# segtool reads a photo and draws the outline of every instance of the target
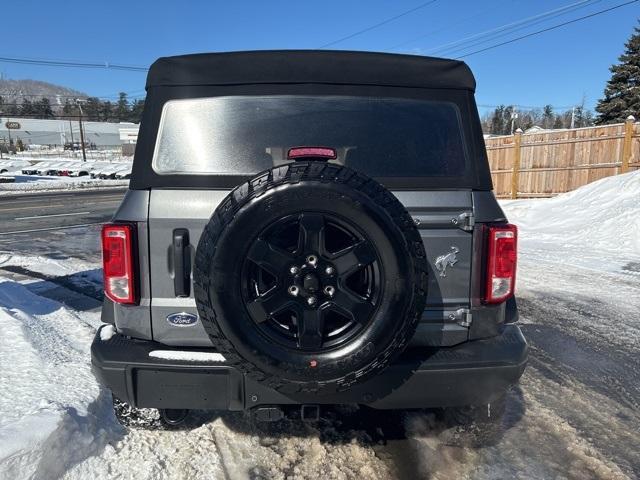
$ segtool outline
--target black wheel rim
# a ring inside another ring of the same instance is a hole
[[[250,246],[242,267],[242,292],[247,311],[260,333],[271,340],[294,350],[319,352],[333,349],[349,341],[370,324],[378,304],[382,288],[380,259],[375,246],[355,223],[332,213],[305,212],[282,218],[260,233]]]

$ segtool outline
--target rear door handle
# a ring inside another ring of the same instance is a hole
[[[176,297],[188,297],[190,294],[190,281],[191,267],[189,241],[189,233],[187,229],[175,229],[173,232],[173,255],[174,277],[174,291]]]

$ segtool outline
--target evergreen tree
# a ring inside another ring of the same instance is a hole
[[[122,122],[128,120],[129,112],[129,103],[127,98],[127,94],[123,92],[119,92],[119,98],[116,105],[115,112],[118,121]]]
[[[31,116],[37,113],[32,102],[27,98],[24,98],[20,106],[19,115],[24,116]]]
[[[546,129],[552,128],[554,123],[555,115],[553,111],[553,107],[551,105],[547,105],[543,108],[542,119],[542,124],[541,126]]]
[[[129,116],[129,120],[134,123],[139,123],[141,119],[144,106],[144,99],[140,100],[137,99],[132,102],[131,107],[130,115]]]
[[[88,97],[85,104],[83,106],[83,112],[88,120],[95,121],[99,121],[100,119],[102,106],[101,102],[98,98],[94,97]]]
[[[490,129],[490,133],[496,135],[501,135],[504,129],[504,112],[505,108],[504,105],[499,105],[501,106],[496,107],[491,118]]]
[[[63,115],[68,117],[75,116],[78,114],[77,106],[73,103],[72,103],[70,99],[67,98],[63,107],[63,112],[62,110]]]
[[[619,57],[619,63],[609,67],[612,75],[605,88],[604,96],[595,108],[598,113],[597,124],[621,123],[630,115],[639,116],[640,112],[640,28],[636,26],[631,37],[625,45],[625,53]]]
[[[101,121],[103,121],[107,122],[112,120],[113,112],[113,106],[111,102],[107,100],[103,102],[102,101],[100,116]]]
[[[54,114],[49,99],[44,97],[34,104],[34,109],[36,114],[38,118],[49,119],[53,118]]]

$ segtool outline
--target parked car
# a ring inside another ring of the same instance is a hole
[[[117,175],[121,172],[125,172],[130,171],[131,166],[128,164],[115,163],[109,168],[102,169],[98,177],[102,179],[115,179]]]
[[[15,171],[21,168],[29,166],[29,162],[24,160],[2,159],[0,162],[0,174]]]
[[[24,167],[20,172],[24,175],[38,175],[39,173],[38,174],[39,169],[42,169],[47,167],[51,162],[37,162],[29,166]]]
[[[67,162],[57,162],[52,165],[46,170],[45,171],[45,175],[50,176],[60,176],[62,175],[62,171],[69,167],[69,163]]]
[[[129,165],[124,168],[123,169],[118,171],[115,175],[115,179],[130,179],[131,175],[131,165]]]
[[[76,162],[65,165],[57,172],[61,176],[77,177],[86,176],[90,175],[91,168],[91,164]]]
[[[318,420],[323,405],[359,404],[379,409],[447,407],[490,428],[504,410],[506,390],[524,373],[529,347],[516,323],[518,316],[514,295],[517,231],[507,220],[494,196],[474,94],[475,80],[464,62],[426,57],[372,53],[317,51],[269,51],[191,55],[158,59],[148,72],[145,108],[129,189],[111,223],[102,228],[105,297],[100,328],[91,347],[95,374],[114,394],[119,419],[127,425],[138,407],[157,408],[168,425],[182,422],[190,409],[251,411],[258,420],[275,421],[294,410],[302,420]]]
[[[36,174],[42,176],[46,176],[50,174],[49,172],[57,171],[57,167],[59,164],[59,162],[42,162],[37,166],[36,170]]]

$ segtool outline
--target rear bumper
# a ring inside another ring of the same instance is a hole
[[[525,369],[529,348],[517,325],[506,325],[501,335],[487,339],[467,342],[453,347],[433,349],[424,348],[408,350],[381,374],[366,382],[332,396],[314,398],[310,403],[339,404],[363,404],[382,409],[418,408],[458,406],[486,403],[493,400],[519,379]],[[271,389],[258,384],[224,362],[172,360],[150,357],[149,353],[155,350],[178,352],[213,352],[206,349],[179,349],[151,341],[131,339],[118,334],[103,342],[98,331],[91,348],[93,369],[96,377],[120,399],[137,407],[243,410],[262,405],[282,405],[299,403]],[[406,376],[407,371],[412,372],[406,381],[386,396],[373,400],[381,387]]]

